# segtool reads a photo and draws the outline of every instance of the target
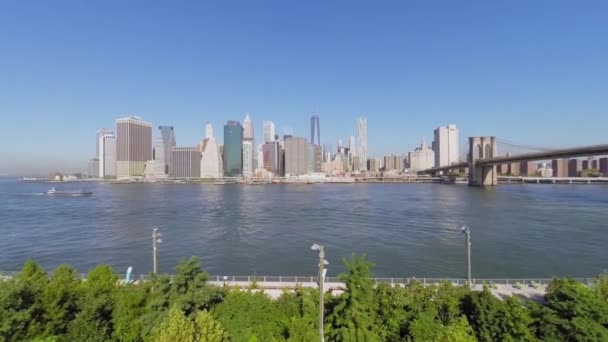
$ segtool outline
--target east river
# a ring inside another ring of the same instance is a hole
[[[216,275],[314,275],[318,256],[309,247],[315,242],[325,244],[330,276],[343,271],[341,259],[353,253],[365,253],[374,264],[376,277],[464,277],[466,273],[465,239],[460,226],[467,225],[471,228],[472,242],[473,276],[487,278],[513,277],[594,276],[608,268],[608,185],[501,185],[494,189],[471,188],[465,185],[422,184],[274,185],[123,184],[69,183],[56,185],[60,190],[75,190],[83,187],[95,193],[90,197],[70,198],[39,195],[55,184],[19,183],[14,179],[2,178],[0,182],[0,271],[19,270],[26,259],[34,259],[50,270],[60,264],[67,263],[84,272],[100,263],[109,264],[122,273],[131,265],[135,274],[150,273],[152,266],[152,229],[157,226],[163,235],[158,248],[159,269],[170,273],[181,257],[198,256],[209,273]]]

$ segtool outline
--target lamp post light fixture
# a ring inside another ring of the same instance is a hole
[[[311,246],[311,250],[318,251],[319,256],[318,273],[319,299],[319,327],[320,341],[324,342],[324,279],[326,275],[327,270],[325,266],[329,264],[325,259],[324,245],[323,246],[316,243]]]
[[[156,226],[153,230],[152,238],[153,256],[153,274],[157,275],[157,245],[158,243],[162,243],[162,239],[159,238],[163,235],[162,234],[158,232],[158,228]]]
[[[465,226],[464,225],[461,229],[464,234],[465,234],[466,238],[467,260],[467,276],[469,287],[472,286],[472,282],[471,261],[471,244],[470,231],[469,227]]]

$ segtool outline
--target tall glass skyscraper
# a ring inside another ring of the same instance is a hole
[[[320,131],[319,116],[315,114],[311,116],[311,144],[315,145],[320,146]],[[315,135],[316,137],[316,143],[315,140]]]
[[[228,121],[224,128],[223,167],[225,177],[242,177],[243,161],[243,128],[238,121]]]
[[[358,134],[359,142],[359,151],[358,155],[360,163],[360,170],[367,170],[367,121],[365,117],[360,117],[357,121]]]
[[[172,126],[159,126],[158,129],[157,138],[154,147],[154,155],[155,177],[169,176],[172,156],[172,150],[176,145],[174,129]]]

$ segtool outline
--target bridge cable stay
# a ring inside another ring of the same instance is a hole
[[[520,149],[538,151],[549,151],[554,150],[554,148],[550,148],[531,145],[524,144],[520,144],[510,141],[498,138],[495,140],[502,145],[504,145],[515,148]]]

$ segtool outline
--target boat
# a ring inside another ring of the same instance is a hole
[[[86,191],[59,191],[54,187],[50,188],[45,194],[51,196],[56,196],[73,197],[77,197],[88,196],[92,195],[92,192]]]

